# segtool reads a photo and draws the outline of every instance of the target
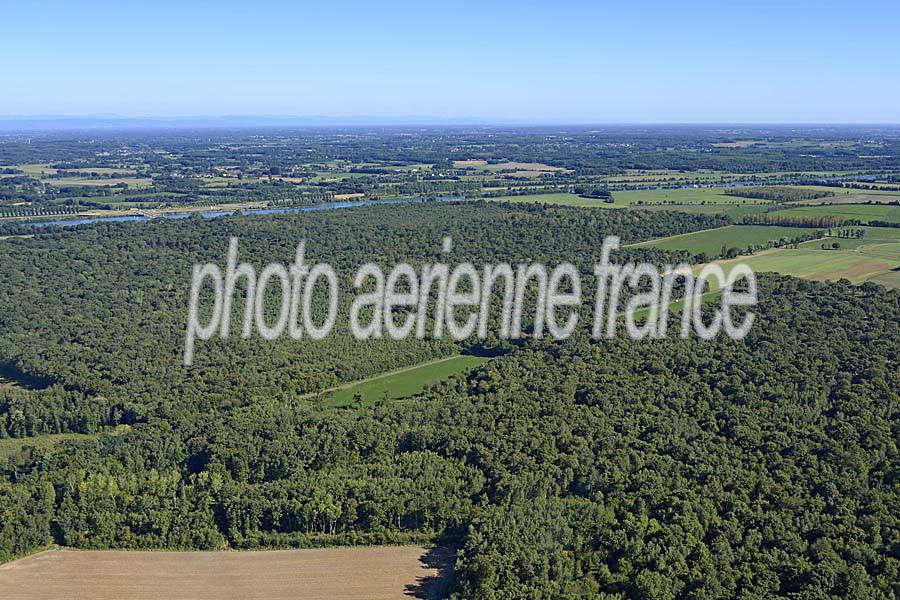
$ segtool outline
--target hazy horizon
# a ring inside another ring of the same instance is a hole
[[[883,1],[855,3],[852,7],[804,0],[780,5],[640,2],[624,6],[570,1],[547,6],[516,3],[459,3],[447,8],[397,2],[390,5],[354,2],[305,5],[272,0],[251,6],[231,1],[208,4],[161,2],[128,6],[105,0],[90,0],[73,9],[56,0],[44,4],[10,3],[3,11],[9,26],[0,40],[0,53],[16,58],[4,67],[0,115],[150,118],[250,115],[324,115],[332,119],[432,120],[566,124],[673,123],[900,123],[900,43],[892,25],[900,20],[899,5]]]
[[[702,121],[574,121],[558,119],[496,119],[473,117],[452,117],[405,115],[272,115],[265,114],[181,115],[164,116],[159,115],[74,114],[70,115],[0,115],[0,132],[11,133],[26,131],[146,129],[217,128],[314,128],[345,127],[483,127],[488,128],[529,127],[590,128],[666,127],[755,129],[792,127],[805,128],[900,128],[900,122],[885,122],[743,121],[726,122]]]

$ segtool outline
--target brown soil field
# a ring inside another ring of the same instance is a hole
[[[413,598],[443,598],[446,594],[455,553],[451,548],[426,549],[418,546],[379,546],[296,550],[228,552],[85,551],[64,549],[49,550],[0,566],[0,600],[47,600],[74,599],[107,600],[263,600],[378,600]]]
[[[522,171],[539,172],[568,171],[568,169],[535,162],[523,162],[509,161],[498,163],[489,164],[486,160],[471,159],[465,160],[454,160],[454,166],[458,168],[465,168],[467,167],[478,168],[490,171]]]

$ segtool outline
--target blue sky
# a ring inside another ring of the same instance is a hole
[[[900,122],[900,2],[538,2],[315,2],[144,2],[84,0],[78,3],[0,0],[0,57],[0,115],[69,115],[116,114],[125,116],[252,115],[407,116],[565,122]]]

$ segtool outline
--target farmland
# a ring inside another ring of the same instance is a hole
[[[864,227],[865,235],[862,239],[828,236],[800,243],[796,248],[775,248],[762,251],[754,255],[713,261],[726,268],[738,262],[746,263],[757,273],[772,272],[820,281],[846,279],[854,283],[874,282],[890,288],[900,288],[900,272],[895,270],[900,264],[900,228]],[[750,226],[729,226],[720,228],[638,243],[633,247],[654,247],[671,250],[685,250],[697,253],[702,252],[712,256],[719,253],[723,245],[735,246],[764,245],[766,241],[794,237],[805,229],[789,227]]]
[[[743,250],[751,246],[764,246],[769,242],[776,242],[783,239],[789,240],[805,233],[812,233],[817,230],[809,228],[779,227],[744,225],[733,225],[720,228],[685,234],[668,238],[637,243],[634,247],[653,247],[670,250],[684,250],[699,254],[702,253],[708,256],[717,256],[723,248],[736,248]]]
[[[474,159],[476,160],[460,160],[454,161],[454,166],[460,168],[467,168],[494,172],[505,171],[546,172],[566,171],[566,169],[537,162],[527,162],[506,161],[495,163],[488,163],[487,161]]]
[[[170,552],[50,550],[0,566],[0,600],[47,600],[61,598],[90,598],[94,600],[157,600],[218,600],[225,597],[249,600],[322,600],[333,598],[352,600],[390,600],[408,598],[441,598],[445,593],[453,559],[452,551],[442,548],[428,550],[419,546],[362,547],[253,552]]]
[[[724,193],[724,188],[678,188],[670,189],[613,191],[611,202],[566,192],[491,196],[485,199],[494,201],[520,203],[541,203],[565,206],[605,208],[624,208],[657,211],[662,210],[683,212],[691,214],[726,215],[738,222],[746,215],[759,214],[771,211],[774,215],[787,217],[832,215],[848,219],[857,219],[864,223],[874,220],[900,222],[900,207],[888,203],[896,202],[900,197],[897,193],[880,192],[875,200],[855,191],[837,189],[835,196],[802,202],[790,202],[790,209],[768,200],[735,196]],[[813,190],[829,190],[825,187],[802,186]]]
[[[839,243],[842,250],[851,249],[858,249],[870,245],[888,242],[900,242],[900,228],[886,227],[876,227],[866,226],[864,227],[857,227],[843,228],[843,230],[855,230],[859,229],[865,232],[863,237],[858,239],[831,235],[825,238],[821,241],[811,241],[805,242],[800,245],[801,248],[820,248],[822,242],[827,242],[829,245],[834,242]]]
[[[147,178],[124,177],[120,178],[99,178],[77,177],[62,177],[43,181],[59,186],[114,186],[122,184],[126,185],[131,189],[138,189],[149,188],[151,185],[151,180]]]
[[[885,277],[898,265],[898,261],[849,251],[845,252],[824,250],[796,249],[775,249],[758,255],[723,261],[715,261],[726,267],[737,262],[747,263],[756,273],[774,272],[802,278],[823,281],[835,281],[841,279],[847,279],[853,283],[863,283],[879,277],[883,281],[893,281],[892,277]]]
[[[612,194],[617,204],[627,205],[638,204],[656,204],[673,205],[696,204],[734,205],[757,204],[768,204],[767,200],[730,196],[723,193],[724,188],[689,188],[616,191]]]
[[[707,212],[721,212],[734,207],[758,206],[768,204],[767,201],[729,196],[722,193],[720,188],[684,189],[619,191],[612,193],[613,202],[605,202],[601,199],[593,199],[570,193],[557,193],[496,196],[487,199],[499,201],[542,203],[572,206],[610,208],[653,208],[669,210],[688,210],[702,207]]]
[[[707,204],[679,204],[675,205],[667,204],[656,204],[628,205],[633,209],[638,209],[646,211],[674,211],[698,215],[724,215],[729,217],[738,222],[746,215],[758,214],[766,212],[770,206],[763,204],[737,204],[733,205],[716,203],[711,203]]]
[[[896,223],[900,223],[900,206],[896,205],[870,204],[860,205],[838,204],[827,205],[807,206],[776,211],[778,212],[772,213],[778,217],[808,217],[831,216],[849,220],[857,220],[864,224],[868,223],[874,220]]]

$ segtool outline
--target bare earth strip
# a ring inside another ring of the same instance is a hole
[[[0,566],[0,600],[33,600],[83,599],[102,600],[225,600],[229,599],[310,600],[379,600],[411,598],[439,598],[445,596],[454,552],[446,549],[427,550],[418,546],[379,546],[299,550],[224,552],[82,551],[63,549],[50,550]]]

